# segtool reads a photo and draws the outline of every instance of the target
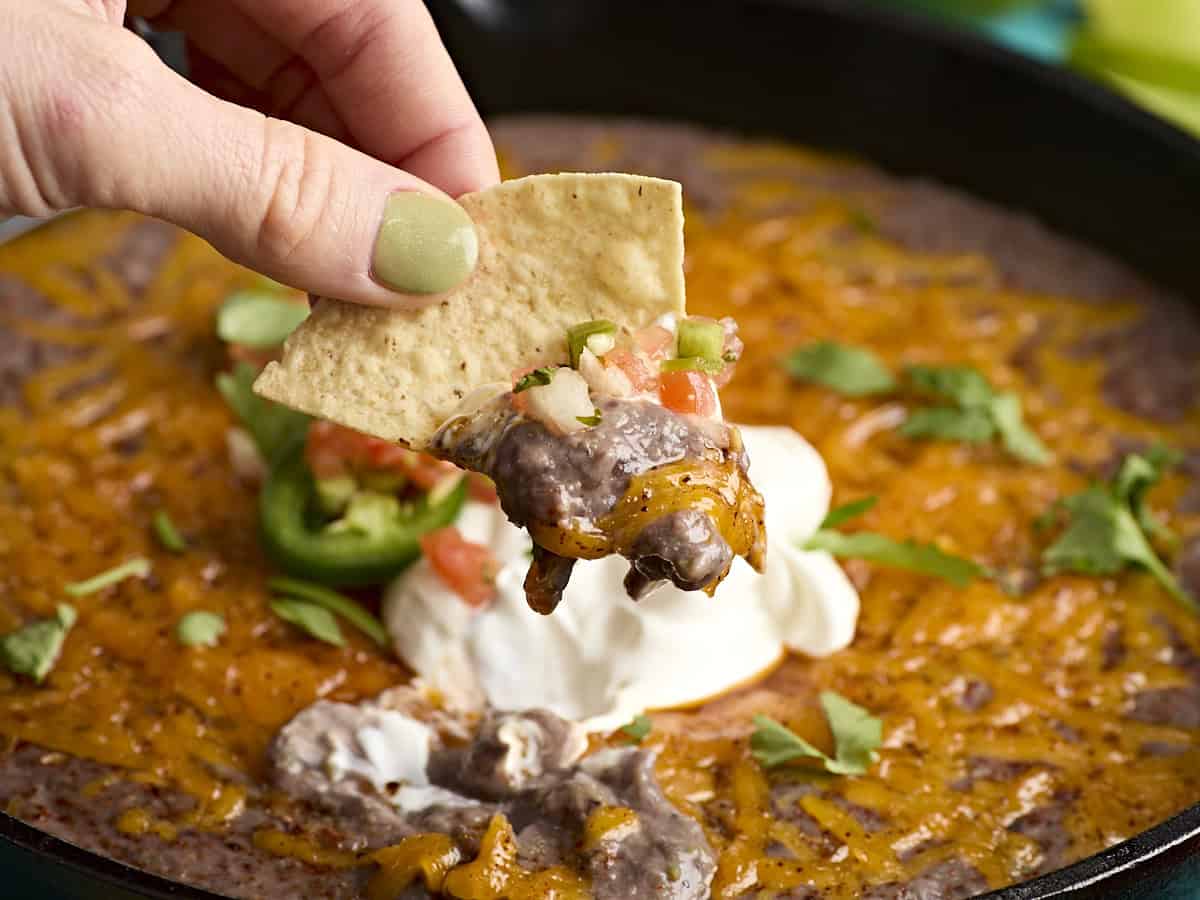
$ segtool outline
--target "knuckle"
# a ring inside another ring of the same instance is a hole
[[[156,59],[148,46],[133,34],[104,27],[103,40],[87,42],[88,51],[76,58],[50,85],[48,101],[44,106],[46,127],[61,137],[91,138],[99,131],[113,128],[124,114],[140,106],[146,97],[148,68],[146,63]]]
[[[265,118],[263,148],[258,179],[263,191],[256,242],[257,250],[270,257],[286,262],[314,249],[333,188],[333,165],[322,150],[319,138],[312,132],[290,123]]]
[[[60,74],[52,74],[45,80],[34,110],[32,131],[39,136],[52,160],[53,180],[63,195],[73,201],[105,206],[112,201],[124,174],[120,167],[107,167],[95,164],[112,156],[112,148],[118,144],[130,118],[144,108],[148,84],[147,55],[156,60],[148,46],[136,36],[103,26],[105,33],[101,40],[88,42],[86,51],[64,64]]]

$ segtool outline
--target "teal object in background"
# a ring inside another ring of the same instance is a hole
[[[1051,63],[1062,63],[1068,60],[1073,34],[1083,20],[1082,11],[1074,0],[1059,1],[1027,8],[1021,7],[978,22],[979,28],[999,42],[1017,50]]]
[[[874,4],[910,13],[938,18],[945,22],[985,34],[998,43],[1045,62],[1067,65],[1119,92],[1159,116],[1200,137],[1200,0],[869,0]]]

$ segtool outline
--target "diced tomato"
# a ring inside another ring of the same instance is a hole
[[[625,349],[614,349],[603,357],[604,366],[611,366],[622,372],[633,386],[634,390],[640,392],[651,391],[655,389],[657,381],[648,363],[637,354]]]
[[[499,569],[499,564],[488,547],[465,539],[456,527],[449,526],[426,533],[419,539],[422,551],[441,580],[461,597],[470,607],[482,607],[493,599],[496,592],[495,579]]]
[[[671,356],[676,336],[669,330],[659,325],[652,325],[637,331],[633,336],[634,341],[640,350],[656,362]]]
[[[264,368],[269,362],[277,360],[281,357],[282,348],[259,349],[229,342],[226,347],[229,358],[234,363],[243,362],[247,363],[258,369]]]
[[[311,424],[308,432],[305,453],[310,469],[317,478],[335,477],[353,470],[365,470],[373,472],[393,472],[402,474],[420,489],[430,489],[448,474],[457,470],[452,464],[375,437],[326,421],[318,421]]]
[[[499,502],[498,496],[494,482],[486,476],[472,471],[468,476],[468,493],[471,499],[481,503],[495,504]]]
[[[346,473],[352,460],[349,445],[349,436],[358,434],[327,421],[312,422],[308,430],[305,448],[305,457],[311,471],[319,479],[337,477]]]
[[[684,370],[662,373],[660,377],[659,394],[663,406],[676,412],[709,417],[716,412],[717,405],[716,392],[710,378],[701,372]]]

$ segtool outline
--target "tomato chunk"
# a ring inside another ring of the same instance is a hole
[[[632,337],[640,350],[645,353],[654,361],[660,361],[671,355],[675,340],[675,336],[670,330],[658,325],[651,325],[636,332]]]
[[[701,372],[684,370],[663,373],[660,377],[659,392],[662,405],[676,412],[699,415],[707,417],[715,414],[717,407],[716,392],[710,379]]]
[[[317,478],[337,477],[353,470],[365,470],[373,472],[392,472],[403,475],[418,487],[427,490],[457,469],[452,464],[375,437],[326,421],[320,421],[310,424],[304,453],[310,469]]]
[[[656,385],[656,378],[650,367],[645,360],[636,354],[626,349],[615,349],[606,354],[602,359],[605,366],[612,366],[624,374],[636,392],[654,391]]]
[[[496,592],[495,579],[500,567],[489,547],[465,539],[456,527],[448,526],[427,533],[420,538],[421,549],[440,579],[470,606],[478,608],[484,606],[494,598]]]

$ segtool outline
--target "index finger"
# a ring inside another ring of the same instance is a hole
[[[310,65],[357,144],[369,154],[404,169],[456,196],[490,185],[499,179],[496,157],[490,137],[451,60],[423,3],[411,0],[235,0],[244,13]]]

